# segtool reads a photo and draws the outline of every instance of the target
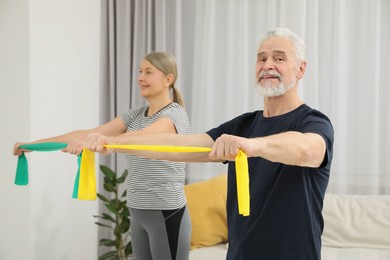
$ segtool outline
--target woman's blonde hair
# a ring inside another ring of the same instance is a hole
[[[159,70],[166,75],[172,74],[174,78],[172,83],[170,86],[171,90],[172,88],[173,101],[181,105],[182,106],[184,106],[184,101],[180,92],[175,87],[175,83],[177,79],[178,75],[177,70],[177,66],[175,58],[170,54],[165,52],[152,52],[148,54],[147,54],[144,59],[151,63],[151,64]]]

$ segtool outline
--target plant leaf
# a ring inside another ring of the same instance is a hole
[[[127,201],[124,201],[120,202],[120,207],[123,209],[127,208],[126,203],[127,205]]]
[[[132,246],[131,241],[129,241],[125,248],[125,252],[126,256],[130,256],[128,255],[132,254],[133,250],[132,252]]]
[[[97,222],[95,222],[96,225],[109,228],[112,229],[114,228],[108,225]]]
[[[106,207],[108,210],[115,214],[118,214],[119,213],[116,207],[110,203],[111,204],[107,204]]]
[[[126,171],[125,169],[120,178],[125,177],[127,177],[128,173],[128,172],[127,168]]]
[[[101,217],[102,219],[112,221],[110,222],[116,223],[116,220],[110,215],[106,213],[102,213],[103,216]]]
[[[101,200],[105,202],[109,202],[110,200],[106,197],[99,193],[97,193],[97,197]]]
[[[100,169],[105,176],[111,180],[114,180],[116,177],[116,173],[108,167],[104,165],[100,165]]]
[[[116,237],[120,237],[121,235],[120,229],[119,226],[115,226],[114,230],[113,231],[113,232],[115,236]]]
[[[116,240],[106,239],[100,239],[99,241],[99,245],[104,246],[116,246]]]
[[[99,255],[99,260],[105,260],[117,255],[117,252],[115,251],[111,251],[109,252],[108,252],[100,256]]]
[[[113,192],[116,193],[116,189],[115,188],[112,184],[108,183],[104,183],[103,187],[104,187],[105,190],[109,192]]]
[[[128,218],[124,218],[120,224],[119,225],[119,230],[121,233],[125,233],[129,230],[130,226],[130,220]]]
[[[126,206],[126,208],[122,210],[119,214],[119,216],[128,218],[130,215],[129,210]]]
[[[119,184],[124,182],[125,181],[128,174],[128,172],[126,169],[121,176],[121,178],[120,176],[117,180],[117,184],[118,182]]]
[[[116,179],[114,179],[110,180],[109,178],[105,177],[104,178],[104,183],[108,183],[114,186],[115,187],[119,186],[117,184],[117,183]]]
[[[110,199],[110,203],[115,206],[118,207],[119,207],[122,201],[116,198],[115,198],[111,200]]]

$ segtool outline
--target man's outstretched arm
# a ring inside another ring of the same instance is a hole
[[[264,137],[254,138],[244,138],[231,135],[223,135],[216,140],[210,155],[211,159],[228,160],[233,160],[240,149],[246,153],[248,157],[261,157],[270,161],[282,163],[288,165],[292,165],[310,167],[319,167],[325,158],[326,148],[326,144],[324,140],[319,134],[311,133],[303,133],[291,131]]]

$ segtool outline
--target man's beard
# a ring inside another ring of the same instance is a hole
[[[256,89],[259,95],[266,97],[275,97],[284,95],[285,93],[294,87],[295,83],[294,81],[287,85],[284,84],[280,74],[278,72],[274,71],[261,71],[258,78],[257,85]],[[260,80],[264,74],[270,74],[279,78],[280,84],[276,86],[272,86],[272,84],[268,79],[265,83],[261,84]]]

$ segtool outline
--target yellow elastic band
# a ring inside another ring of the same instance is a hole
[[[95,200],[97,196],[96,187],[95,161],[95,153],[85,148],[84,147],[81,158],[80,173],[78,187],[78,194],[77,198],[81,200]]]
[[[249,216],[250,212],[250,203],[249,186],[249,182],[248,163],[246,154],[240,149],[235,159],[236,169],[236,182],[237,188],[238,206],[239,214],[245,216]],[[199,147],[177,146],[166,146],[144,145],[112,145],[108,144],[103,147],[117,149],[140,150],[150,151],[167,152],[210,152],[212,148],[204,147]]]
[[[164,152],[210,152],[212,148],[204,147],[198,147],[178,146],[166,146],[146,145],[112,145],[108,144],[103,146],[106,148],[120,149],[135,150],[153,151]]]
[[[237,194],[238,198],[238,205],[239,213],[243,215],[244,216],[249,216],[250,212],[250,202],[249,187],[248,160],[246,154],[241,150],[240,149],[235,159],[236,175]]]

